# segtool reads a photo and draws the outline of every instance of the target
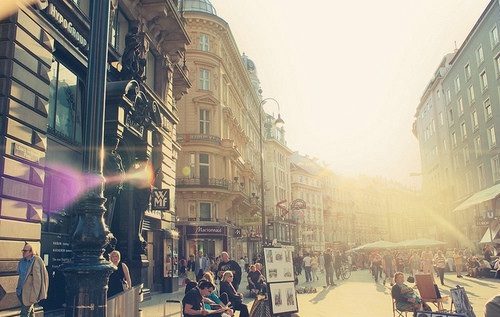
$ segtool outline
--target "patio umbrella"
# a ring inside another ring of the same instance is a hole
[[[435,246],[444,245],[447,243],[445,242],[433,239],[423,238],[419,238],[417,239],[405,240],[398,243],[397,242],[397,246],[402,247],[430,247]]]
[[[382,240],[378,240],[380,241],[377,241],[365,244],[352,249],[353,251],[364,250],[365,250],[388,249],[398,247],[396,243],[388,241]]]

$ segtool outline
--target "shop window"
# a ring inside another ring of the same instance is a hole
[[[81,111],[83,100],[83,89],[84,85],[81,79],[73,72],[58,60],[54,60],[52,64],[51,73],[49,102],[48,117],[48,132],[53,134],[60,138],[73,143],[82,144],[82,116]]]

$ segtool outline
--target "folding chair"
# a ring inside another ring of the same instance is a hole
[[[407,313],[408,314],[409,313],[413,314],[413,312],[405,311],[401,311],[397,309],[396,303],[395,299],[391,297],[392,301],[393,317],[408,317]]]
[[[435,285],[433,278],[431,274],[415,274],[415,282],[419,292],[421,300],[428,303],[433,303],[437,308],[439,312],[447,311],[443,307],[443,303],[446,299],[441,297],[438,293],[437,287]]]

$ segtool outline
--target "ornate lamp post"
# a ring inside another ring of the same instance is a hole
[[[82,169],[86,176],[87,181],[86,188],[91,188],[82,199],[77,208],[77,225],[71,239],[71,244],[73,255],[72,260],[61,268],[66,278],[66,303],[65,316],[106,316],[106,292],[108,279],[113,270],[113,266],[103,256],[104,249],[109,241],[109,232],[105,225],[103,216],[105,211],[103,192],[103,143],[104,117],[108,45],[108,27],[110,7],[110,0],[91,1],[91,19],[88,66],[87,88],[86,119],[83,146]]]
[[[266,236],[267,224],[265,210],[265,200],[264,177],[264,152],[263,148],[264,138],[262,124],[264,120],[263,115],[263,107],[266,102],[270,100],[275,102],[278,107],[278,117],[273,124],[278,127],[281,127],[284,123],[280,116],[279,102],[273,98],[266,98],[260,101],[259,108],[259,124],[260,146],[260,167],[261,189],[261,206],[262,222],[261,226],[262,244],[263,248],[266,244]]]

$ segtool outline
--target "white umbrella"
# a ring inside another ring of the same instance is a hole
[[[398,246],[403,247],[430,247],[435,246],[444,245],[447,243],[445,242],[433,239],[423,238],[419,238],[417,239],[405,240],[398,243],[397,244]]]
[[[388,241],[382,240],[378,240],[380,241],[377,241],[365,244],[352,249],[353,251],[362,250],[370,250],[383,249],[387,249],[394,248],[398,246],[396,243]]]

